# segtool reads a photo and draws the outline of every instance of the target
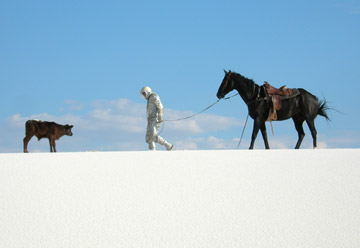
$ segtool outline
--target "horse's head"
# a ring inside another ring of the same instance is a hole
[[[234,89],[234,83],[231,70],[230,69],[228,73],[226,70],[224,70],[225,74],[225,75],[219,88],[217,93],[217,97],[220,99],[225,97],[226,93],[227,94]]]

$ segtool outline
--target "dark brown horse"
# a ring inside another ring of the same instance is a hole
[[[225,75],[217,93],[219,99],[224,98],[226,94],[235,89],[239,94],[248,107],[248,111],[251,118],[254,119],[254,125],[249,149],[253,149],[258,132],[261,130],[266,149],[270,149],[268,142],[265,122],[267,121],[271,112],[273,112],[273,99],[267,94],[265,86],[260,86],[254,83],[254,81],[234,72],[226,72],[225,70]],[[313,138],[313,147],[317,148],[317,133],[314,122],[314,121],[318,114],[329,120],[326,110],[328,109],[326,101],[319,101],[317,97],[303,89],[299,88],[293,90],[297,92],[295,95],[282,98],[281,103],[281,108],[276,111],[277,119],[279,121],[291,118],[293,119],[298,135],[298,140],[295,149],[299,149],[305,134],[303,128],[303,123],[305,120],[309,127]]]

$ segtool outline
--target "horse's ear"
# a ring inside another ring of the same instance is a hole
[[[226,75],[228,72],[224,69],[223,69]]]
[[[229,73],[231,73],[231,70],[229,70]]]

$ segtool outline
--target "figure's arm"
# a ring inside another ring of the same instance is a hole
[[[162,122],[163,120],[163,106],[162,104],[159,96],[156,96],[155,100],[154,104],[155,103],[157,110],[158,122]]]

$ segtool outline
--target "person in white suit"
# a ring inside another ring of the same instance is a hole
[[[160,127],[160,124],[163,120],[163,106],[161,102],[160,98],[157,94],[152,91],[150,87],[146,86],[141,89],[140,93],[147,101],[147,122],[146,143],[149,144],[149,150],[156,150],[155,143],[165,146],[168,151],[173,150],[174,146],[165,140],[165,139],[158,135],[158,131]]]

